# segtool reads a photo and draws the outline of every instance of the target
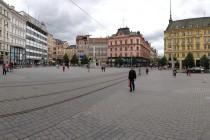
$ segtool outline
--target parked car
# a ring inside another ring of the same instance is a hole
[[[202,67],[194,67],[190,69],[190,72],[193,73],[204,73],[205,71],[206,70]]]

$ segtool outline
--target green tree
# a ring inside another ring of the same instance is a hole
[[[167,59],[164,55],[160,60],[159,58],[159,65],[161,66],[165,66],[167,63]]]
[[[63,57],[64,62],[67,66],[69,63],[69,58],[67,54],[65,52],[65,55]]]
[[[89,60],[87,56],[85,54],[81,60],[81,64],[84,64],[82,65],[87,64],[89,63]]]
[[[206,55],[203,55],[200,60],[200,65],[206,69],[209,69],[209,60]]]
[[[71,64],[76,65],[74,64],[78,64],[78,58],[76,54],[74,54],[71,60]]]
[[[195,66],[195,63],[193,55],[191,52],[189,52],[186,57],[184,61],[184,66],[185,64],[186,68],[191,68]]]

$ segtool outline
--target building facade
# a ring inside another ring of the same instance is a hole
[[[108,39],[106,38],[92,38],[88,35],[79,35],[81,36],[77,36],[76,41],[77,51],[77,55],[78,55],[80,59],[85,55],[90,59],[95,62],[96,62],[96,65],[100,65],[104,63],[107,63],[107,55],[108,43]]]
[[[76,37],[76,42],[77,54],[79,58],[84,57],[82,56],[87,55],[88,57],[89,53],[89,40],[90,36],[88,35],[80,35]]]
[[[106,64],[108,59],[107,58],[108,43],[108,39],[106,38],[89,38],[89,43],[88,56],[91,60],[95,60],[96,61],[96,65],[99,65]]]
[[[25,12],[21,12],[21,15],[25,17],[23,18],[26,18],[26,63],[29,64],[43,64],[47,63],[48,56],[47,34],[48,35],[46,27],[44,23],[42,23],[36,19],[32,17],[26,13]]]
[[[10,12],[9,6],[2,0],[0,0],[0,64],[4,63],[9,62],[10,51],[10,47],[9,32],[10,20],[9,16]]]
[[[52,56],[54,55],[53,52],[54,52],[53,49],[56,48],[56,41],[53,36],[52,34],[48,34],[48,40],[47,38],[48,46],[48,63],[51,63],[49,64],[54,63],[56,62],[52,59],[56,57]]]
[[[10,22],[9,27],[10,33],[9,31],[10,37],[10,62],[11,62],[17,65],[24,65],[26,62],[26,49],[25,51],[26,40],[25,35],[26,37],[26,19],[20,14],[16,11],[14,6],[10,6]]]
[[[53,59],[56,63],[61,64],[63,63],[63,58],[66,52],[66,50],[68,47],[69,46],[67,41],[63,41],[58,39],[55,39],[56,43],[55,41],[56,44],[54,48],[53,49]]]
[[[108,43],[108,63],[111,65],[118,63],[118,65],[139,65],[144,66],[149,64],[150,54],[150,45],[144,38],[142,34],[139,33],[141,32],[131,32],[129,28],[125,27],[127,28],[122,28],[118,29],[118,32],[110,37],[109,36]],[[120,58],[120,64],[116,61],[119,61]]]
[[[77,52],[76,45],[72,45],[68,46],[65,50],[65,52],[68,56],[70,60],[72,59],[73,55],[75,55],[76,54],[77,56]]]
[[[185,58],[190,51],[193,54],[195,61],[196,66],[200,66],[200,58],[204,55],[205,55],[210,58],[210,17],[202,17],[200,18],[196,18],[188,19],[173,21],[170,18],[169,24],[167,28],[164,33],[164,53],[167,58],[172,66],[173,68],[177,60],[178,66],[181,70],[184,66],[183,63]]]

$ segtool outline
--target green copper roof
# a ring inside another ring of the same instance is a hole
[[[170,22],[166,30],[167,31],[169,31],[177,29],[188,29],[197,28],[201,28],[210,27],[210,17],[202,17],[200,18],[195,18],[180,20]]]

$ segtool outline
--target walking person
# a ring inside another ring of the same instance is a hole
[[[101,69],[103,73],[104,70],[104,67],[102,65]]]
[[[136,71],[132,68],[129,72],[129,77],[128,75],[129,82],[130,92],[134,92],[135,90],[135,83],[136,75]]]
[[[65,72],[65,64],[63,62],[63,72]]]
[[[7,71],[6,73],[6,66],[4,62],[2,66],[3,71],[3,75],[6,75]]]
[[[173,71],[173,75],[176,79],[177,70],[175,68]]]
[[[147,76],[149,74],[149,70],[147,66],[146,71]]]

